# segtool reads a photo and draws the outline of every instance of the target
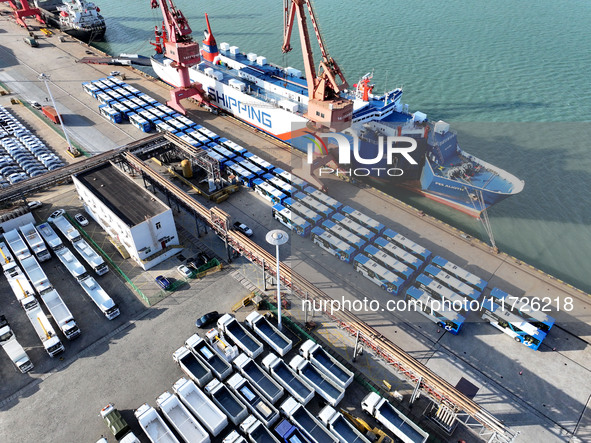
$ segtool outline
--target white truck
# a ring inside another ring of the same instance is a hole
[[[195,383],[182,377],[173,386],[173,390],[183,403],[197,418],[214,437],[219,435],[228,424],[228,419],[224,413],[206,396],[204,392],[199,389]]]
[[[290,397],[282,403],[280,408],[287,417],[299,428],[301,432],[313,442],[318,443],[337,443],[340,441],[322,425],[303,405],[296,401],[293,397]]]
[[[212,380],[213,376],[211,370],[194,354],[184,346],[182,346],[173,353],[173,358],[180,367],[183,372],[200,387],[203,387]]]
[[[333,380],[336,384],[344,389],[350,385],[354,378],[353,372],[347,369],[332,356],[325,351],[322,347],[311,340],[308,340],[302,344],[299,350],[299,354],[307,360],[308,360],[324,374]]]
[[[68,247],[63,246],[59,249],[54,251],[56,255],[60,261],[67,269],[72,276],[77,280],[87,272],[85,268],[74,255]]]
[[[43,345],[47,353],[52,357],[54,357],[65,350],[65,349],[46,316],[38,305],[37,307],[26,312],[27,315],[31,323]]]
[[[252,443],[280,443],[279,441],[273,434],[268,427],[264,426],[257,418],[251,415],[240,424],[240,430],[247,436],[248,440]]]
[[[215,378],[203,389],[211,397],[213,401],[226,415],[233,424],[237,426],[248,416],[248,411],[245,405],[231,392],[227,386]]]
[[[283,357],[292,349],[292,341],[288,338],[265,318],[259,313],[255,311],[248,315],[245,320],[246,324],[264,341],[276,352]]]
[[[236,430],[232,430],[231,433],[226,436],[222,441],[222,443],[247,443],[247,442],[244,437],[239,434]]]
[[[79,336],[81,332],[75,321],[73,316],[68,308],[61,298],[57,291],[52,287],[47,277],[41,268],[35,257],[32,256],[20,261],[26,274],[48,309],[54,320],[67,338],[71,340]]]
[[[181,402],[178,397],[167,391],[160,395],[156,401],[159,408],[164,416],[172,425],[185,442],[194,443],[210,443],[210,438],[208,434],[188,410]]]
[[[274,405],[284,394],[284,389],[268,374],[261,369],[256,362],[244,354],[240,354],[233,362],[233,363],[240,373],[253,384],[258,391],[262,394]]]
[[[382,425],[389,430],[404,443],[423,443],[427,441],[429,434],[423,430],[381,396],[374,392],[370,392],[362,401],[361,404],[362,410],[374,417]]]
[[[213,374],[221,380],[223,380],[231,374],[232,370],[232,366],[217,353],[198,335],[194,334],[186,340],[185,345],[195,355],[211,370]]]
[[[51,259],[51,255],[45,244],[43,240],[37,231],[33,223],[29,223],[24,225],[19,228],[26,242],[38,260],[41,262]]]
[[[4,238],[6,243],[9,247],[15,257],[20,261],[23,259],[31,256],[30,250],[18,232],[17,229],[13,229],[4,233]]]
[[[225,314],[219,318],[217,324],[219,329],[227,336],[244,352],[251,358],[255,358],[263,352],[263,345],[255,338],[230,314]]]
[[[288,365],[295,371],[323,398],[332,406],[336,406],[342,399],[344,397],[345,389],[339,386],[329,377],[324,374],[309,361],[298,355],[295,355]]]
[[[292,395],[297,401],[305,405],[314,397],[315,392],[313,388],[300,377],[286,364],[284,360],[271,353],[269,353],[262,361],[262,365],[280,385],[284,387],[288,393]]]
[[[134,414],[138,420],[139,423],[144,432],[152,443],[180,443],[162,418],[155,409],[147,404],[144,404],[135,410]]]
[[[14,264],[11,268],[4,272],[11,288],[17,299],[25,311],[28,311],[37,307],[38,307],[38,302],[34,295],[35,293],[31,285],[18,265]]]
[[[1,263],[3,271],[6,271],[12,268],[16,265],[14,258],[7,245],[5,242],[0,242],[0,254],[2,257]]]
[[[58,230],[67,238],[67,240],[73,243],[81,238],[79,231],[69,222],[63,214],[54,218],[50,217],[49,221],[55,225]]]
[[[235,393],[239,400],[246,405],[253,415],[263,423],[266,427],[270,428],[279,418],[279,411],[265,399],[257,390],[250,381],[246,380],[241,374],[233,374],[226,382],[227,386]]]
[[[322,409],[318,415],[318,417],[323,424],[339,439],[340,443],[370,443],[370,441],[364,436],[339,412],[330,406],[327,406]]]
[[[39,233],[43,238],[50,248],[55,251],[63,247],[63,243],[61,239],[53,229],[48,222],[44,222],[36,226]]]
[[[120,315],[120,310],[118,306],[100,285],[96,281],[91,275],[85,275],[87,276],[78,280],[78,282],[82,288],[108,320],[111,320]]]
[[[16,367],[21,373],[25,373],[33,369],[33,365],[27,354],[18,341],[16,337],[4,315],[0,316],[0,344]]]

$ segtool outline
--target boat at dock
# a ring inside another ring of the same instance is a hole
[[[92,2],[84,0],[35,0],[35,4],[40,10],[45,20],[52,26],[80,40],[87,41],[98,41],[103,39],[106,31],[106,26],[104,18],[100,13],[100,8]]]

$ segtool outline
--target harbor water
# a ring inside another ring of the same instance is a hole
[[[374,72],[375,94],[401,85],[405,91],[403,102],[410,104],[410,111],[421,110],[432,120],[445,119],[459,134],[460,145],[464,150],[525,180],[524,191],[500,203],[489,211],[495,242],[500,249],[590,293],[591,281],[587,260],[591,255],[591,91],[588,84],[591,67],[591,41],[588,37],[588,25],[591,21],[591,3],[585,0],[558,2],[548,0],[526,3],[451,0],[445,3],[429,0],[409,2],[378,0],[363,3],[343,0],[335,7],[335,2],[315,1],[316,13],[326,45],[345,73],[351,85],[367,72]],[[286,55],[281,53],[283,27],[282,2],[271,0],[238,3],[228,0],[207,3],[174,0],[190,22],[195,39],[201,40],[207,11],[216,40],[239,46],[240,50],[266,56],[269,61],[285,66],[303,67],[297,32],[293,37],[294,51]],[[131,53],[152,55],[153,28],[162,22],[160,11],[151,9],[149,0],[129,2],[97,0],[107,23],[106,41],[93,44],[110,54]],[[488,237],[480,222],[416,195],[394,189],[393,195],[485,241]]]

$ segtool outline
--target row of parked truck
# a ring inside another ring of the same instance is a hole
[[[346,442],[370,442],[367,437],[335,408],[342,398],[347,387],[353,382],[354,374],[319,345],[311,340],[304,342],[289,363],[283,359],[293,345],[290,339],[258,312],[253,312],[246,319],[247,328],[238,322],[232,315],[226,314],[219,318],[216,329],[210,330],[203,338],[196,334],[188,338],[184,345],[173,353],[173,358],[186,376],[179,379],[172,387],[172,392],[164,392],[156,401],[158,409],[145,404],[135,411],[140,426],[152,442],[179,442],[172,428],[186,442],[205,443],[218,436],[230,425],[240,429],[241,433],[235,430],[224,438],[224,443],[299,441],[303,443]],[[379,395],[372,393],[363,400],[362,408],[404,442],[425,442],[428,435]],[[316,415],[312,414],[306,406],[317,393],[328,404]],[[261,341],[267,343],[273,351],[263,357],[260,365],[255,361],[264,351]]]
[[[31,222],[16,229],[5,232],[0,246],[1,262],[4,273],[11,288],[30,321],[36,333],[48,354],[53,357],[66,350],[52,325],[39,304],[38,298],[43,302],[58,328],[68,340],[73,340],[82,333],[70,310],[58,292],[53,286],[39,263],[50,259],[52,255],[45,242],[47,243],[61,262],[80,285],[83,290],[109,320],[119,315],[119,308],[62,241],[48,223],[42,223],[36,227]],[[3,341],[3,346],[18,369],[22,372],[32,369],[32,363],[23,355],[11,329],[10,331],[11,339]],[[82,258],[93,257],[89,252]],[[59,216],[65,220],[63,213]],[[93,264],[98,263],[94,259]]]

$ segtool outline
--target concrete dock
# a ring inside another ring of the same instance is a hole
[[[341,202],[352,206],[423,246],[488,281],[490,287],[495,286],[515,296],[549,297],[556,323],[538,352],[531,351],[472,315],[458,337],[447,333],[415,312],[355,312],[358,316],[454,385],[464,378],[479,388],[473,399],[520,434],[515,441],[591,441],[591,415],[589,411],[591,390],[589,342],[591,338],[591,303],[588,295],[504,253],[495,253],[486,245],[374,189],[355,186],[337,179],[330,179],[325,182],[329,194]],[[41,441],[45,432],[68,439],[50,416],[61,411],[56,405],[69,405],[73,415],[59,426],[76,429],[78,412],[89,418],[116,396],[120,407],[136,407],[167,389],[179,374],[168,374],[172,342],[163,337],[151,342],[149,331],[163,329],[170,331],[169,321],[181,325],[175,344],[192,330],[195,312],[203,312],[210,304],[202,288],[180,302],[171,296],[151,310],[136,309],[128,320],[136,335],[127,330],[109,335],[109,352],[102,348],[108,343],[103,338],[81,351],[76,359],[35,384],[35,391],[1,403],[4,411],[0,432],[9,436],[11,429],[28,429],[25,439],[16,438],[12,441]],[[51,76],[50,86],[73,139],[90,154],[106,151],[140,138],[145,135],[130,125],[113,125],[98,114],[98,102],[82,91],[81,82],[106,76],[112,67],[75,63],[95,51],[68,38],[62,43],[55,36],[40,39],[40,48],[32,48],[21,42],[25,32],[4,15],[0,19],[4,32],[0,33],[0,82],[14,94],[0,97],[0,105],[12,98],[44,102],[47,94],[37,75],[44,73]],[[282,253],[282,259],[289,262],[294,269],[334,298],[352,300],[377,299],[383,307],[392,296],[354,272],[352,266],[341,262],[315,246],[310,240],[292,236],[292,240]],[[283,169],[298,168],[302,157],[264,136],[228,118],[211,115],[192,105],[189,118],[238,143]],[[258,241],[265,247],[264,235],[268,230],[281,227],[272,217],[269,205],[252,192],[243,191],[218,206],[252,228]],[[96,363],[112,376],[108,369],[127,361],[130,370],[138,360],[155,366],[150,375],[161,372],[162,377],[142,380],[142,366],[106,387],[101,383],[89,385],[83,381]],[[124,69],[127,82],[163,102],[168,97],[168,90],[161,82],[149,79],[135,71]],[[235,293],[226,309],[247,293],[233,281],[219,278],[206,290],[210,293]],[[49,131],[43,138],[51,145],[61,141],[34,113],[16,111],[39,131]],[[232,267],[251,282],[261,284],[259,270],[238,260]],[[292,317],[302,318],[301,305],[292,299]],[[215,236],[211,233],[200,241],[219,249]],[[85,403],[81,412],[77,400],[80,391],[93,400]],[[29,427],[32,411],[47,411]],[[85,391],[72,390],[71,385],[86,386]],[[328,322],[319,330],[333,328]]]

